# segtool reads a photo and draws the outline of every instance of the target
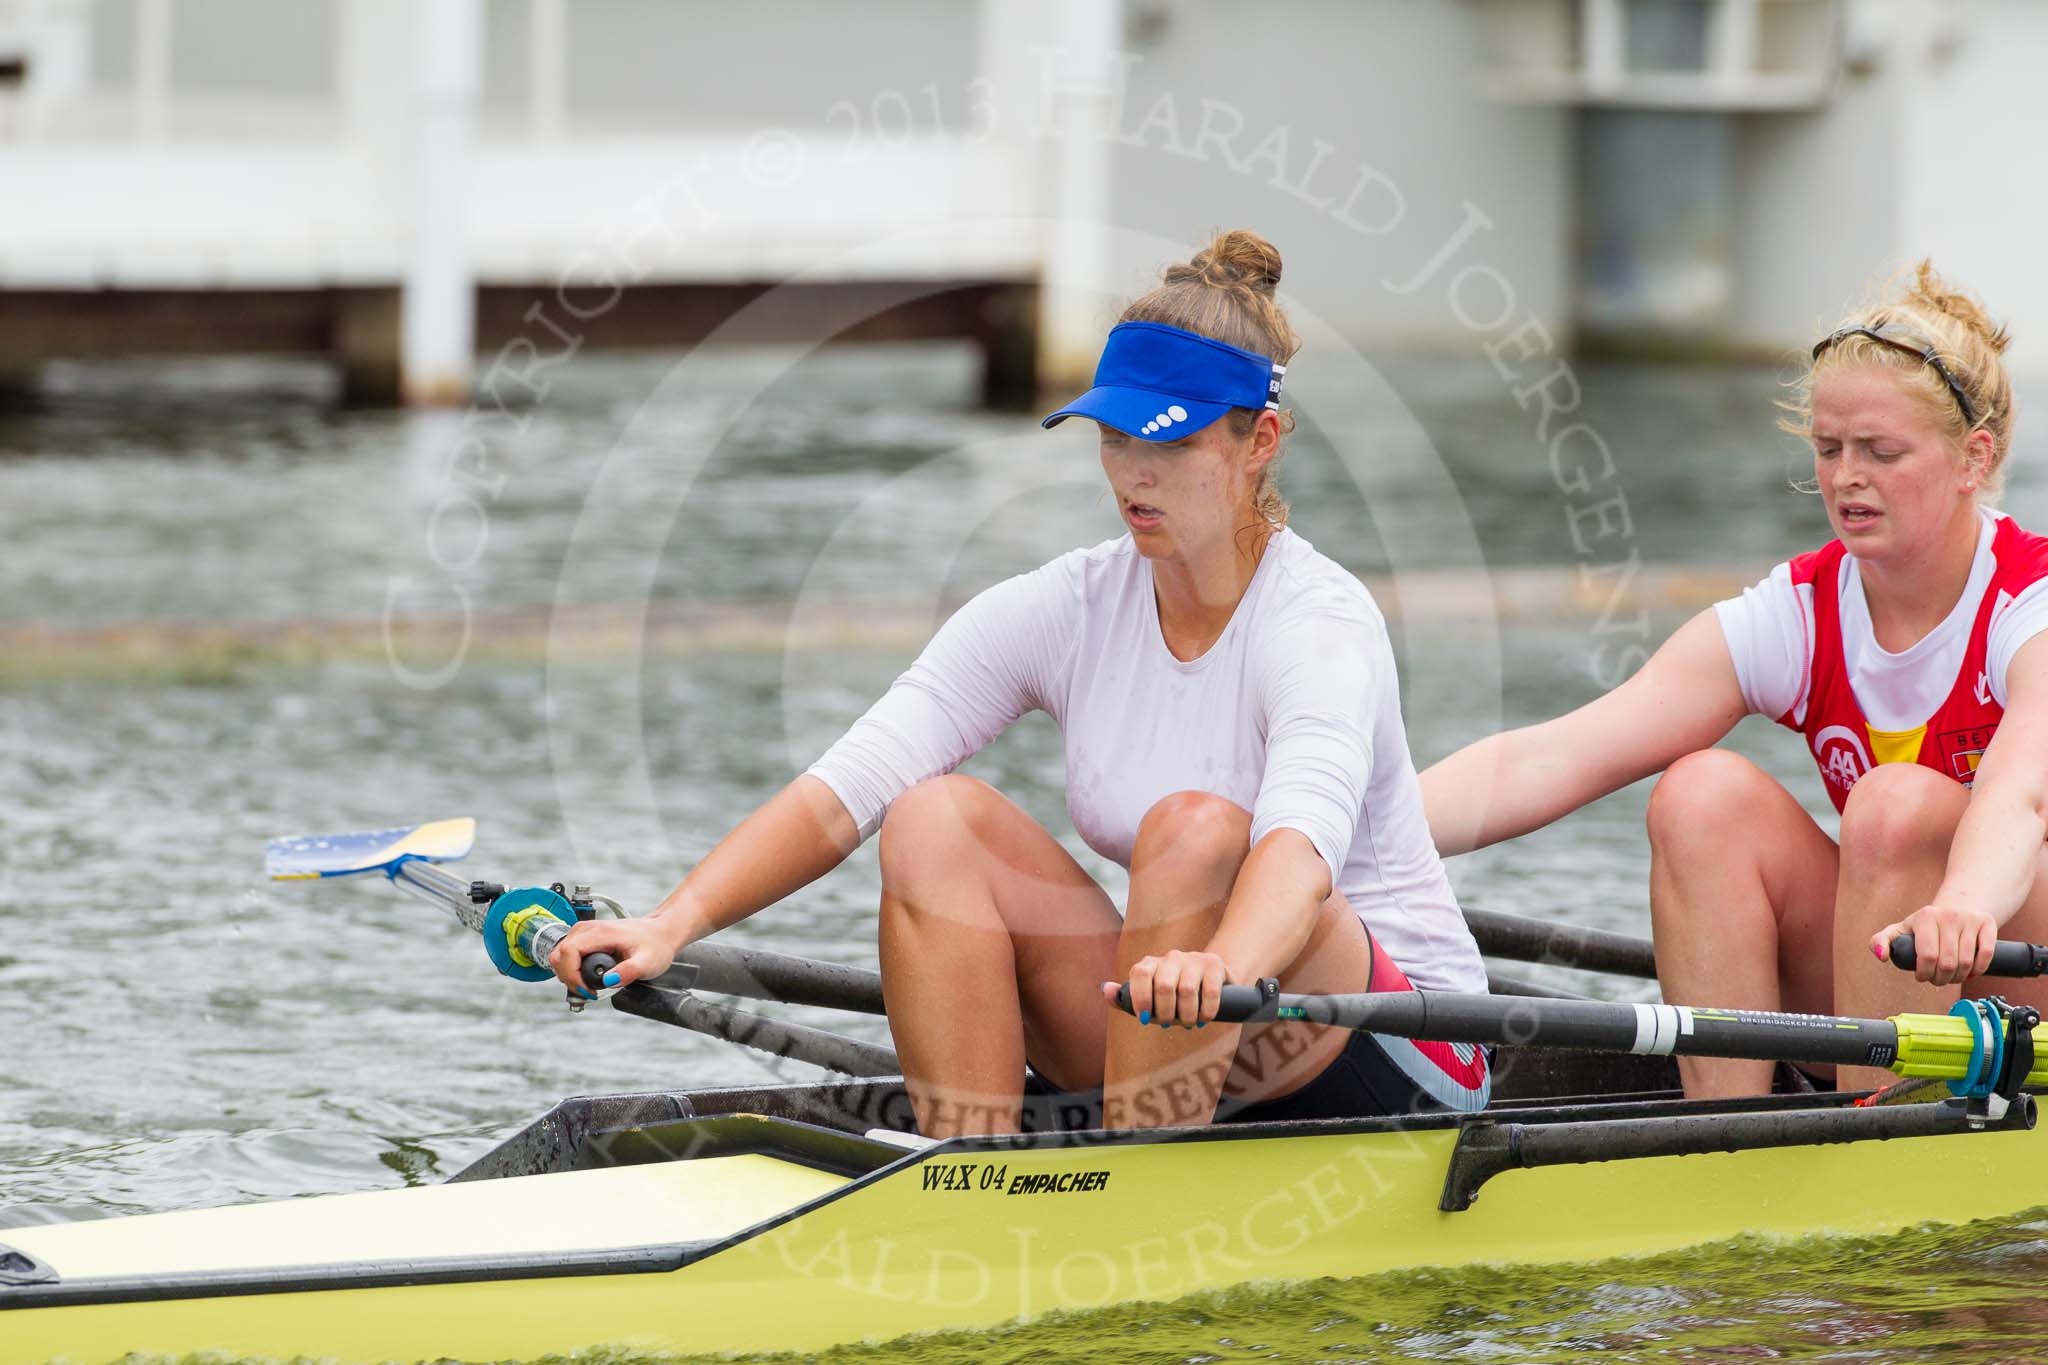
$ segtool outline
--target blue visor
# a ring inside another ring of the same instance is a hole
[[[1043,426],[1052,427],[1071,415],[1088,417],[1133,436],[1157,442],[1173,440],[1206,427],[1232,408],[1277,408],[1285,367],[1265,357],[1180,328],[1149,322],[1126,322],[1112,328],[1094,376],[1094,386],[1079,398],[1044,419]]]

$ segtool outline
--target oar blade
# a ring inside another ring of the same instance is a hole
[[[464,817],[380,830],[340,834],[281,837],[266,843],[265,872],[273,880],[319,879],[388,870],[402,861],[416,859],[437,862],[459,859],[469,853],[475,839],[476,820]]]

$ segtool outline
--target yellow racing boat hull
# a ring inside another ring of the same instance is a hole
[[[1469,1190],[1470,1206],[1446,1212],[1446,1189],[1472,1121],[1368,1122],[1135,1135],[1071,1134],[901,1150],[775,1118],[721,1118],[715,1144],[697,1141],[702,1117],[626,1128],[632,1143],[581,1142],[571,1168],[391,1191],[0,1231],[0,1241],[42,1266],[43,1279],[0,1289],[0,1365],[111,1361],[132,1352],[363,1361],[520,1359],[604,1346],[647,1352],[799,1351],[932,1329],[981,1327],[1058,1310],[1181,1296],[1253,1282],[1480,1263],[1580,1261],[1654,1253],[1743,1235],[1884,1234],[1917,1224],[1993,1218],[2048,1204],[2048,1135],[2032,1128],[1592,1160],[1499,1171]],[[1670,1104],[1671,1116],[1714,1119],[1724,1111]]]

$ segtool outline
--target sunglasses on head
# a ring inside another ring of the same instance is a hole
[[[1810,355],[1817,361],[1825,352],[1844,339],[1855,336],[1863,336],[1890,348],[1915,356],[1933,369],[1944,382],[1951,393],[1967,426],[1976,426],[1976,414],[1964,388],[1937,352],[1932,342],[1917,332],[1880,318],[1874,325],[1854,325],[1840,328],[1815,344]]]

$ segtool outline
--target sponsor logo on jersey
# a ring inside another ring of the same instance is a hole
[[[1987,672],[1980,671],[1974,687],[1974,692],[1976,700],[1980,706],[1987,706],[1991,704],[1993,699],[1989,685]]]
[[[1862,738],[1845,726],[1831,725],[1820,730],[1813,738],[1813,748],[1817,763],[1826,781],[1845,794],[1872,765]]]

